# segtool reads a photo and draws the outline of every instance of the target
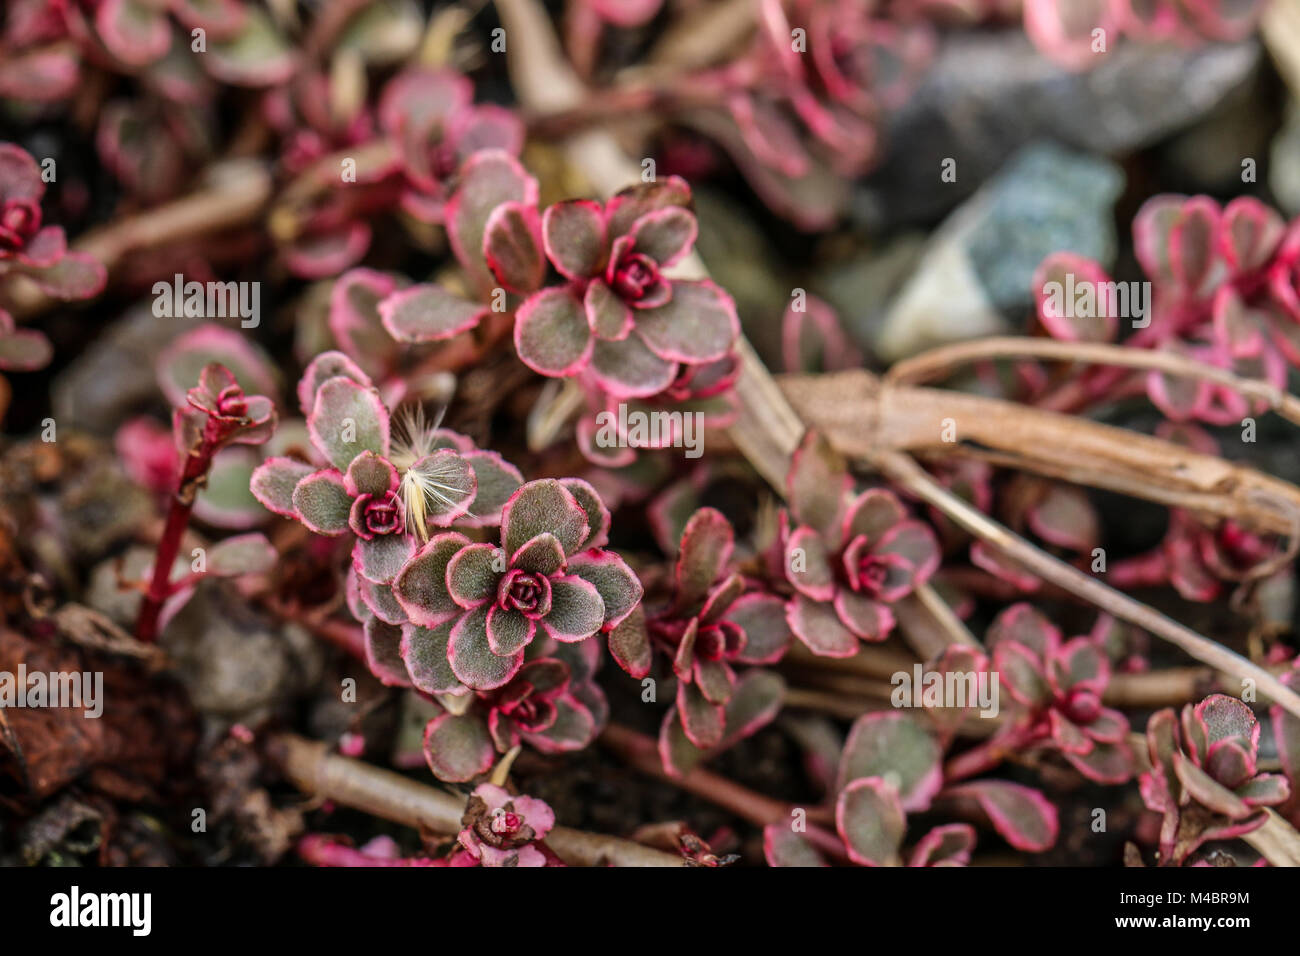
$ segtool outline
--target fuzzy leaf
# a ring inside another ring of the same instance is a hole
[[[1057,809],[1038,791],[1018,784],[993,780],[982,780],[950,788],[944,792],[948,795],[974,798],[984,811],[995,829],[1014,848],[1028,852],[1043,852],[1055,843],[1059,830]]]
[[[784,823],[774,823],[764,827],[764,854],[769,867],[823,867],[827,865],[822,857],[810,843],[792,831],[789,825]]]
[[[504,685],[517,673],[523,662],[523,650],[507,658],[492,653],[487,636],[487,605],[463,613],[453,626],[449,641],[449,657],[453,673],[461,681],[474,690],[490,690]]]
[[[339,471],[345,471],[356,456],[367,450],[387,458],[390,439],[390,423],[388,413],[375,390],[366,388],[347,378],[338,377],[325,382],[318,391],[312,413],[308,420],[308,428],[313,444]]]
[[[547,263],[542,250],[541,223],[536,207],[517,202],[506,202],[497,207],[488,219],[484,239],[484,256],[493,275],[508,291],[525,295],[539,288],[545,277]]]
[[[549,532],[559,540],[567,556],[574,554],[589,533],[586,514],[572,493],[558,480],[544,479],[526,483],[514,494],[504,507],[502,517],[502,542],[507,554],[513,554],[526,542],[544,532]]]
[[[477,326],[488,311],[482,304],[470,301],[454,294],[437,284],[420,284],[393,294],[380,303],[379,312],[384,327],[395,340],[416,343],[446,340]]]
[[[289,457],[272,457],[265,461],[254,470],[250,483],[250,488],[255,498],[270,511],[285,517],[297,517],[292,495],[299,481],[316,471],[313,466]]]
[[[444,714],[429,722],[425,730],[424,752],[430,768],[438,779],[448,782],[466,782],[489,770],[495,757],[495,751],[485,723],[478,716],[458,716]]]
[[[713,508],[701,508],[691,517],[681,537],[677,561],[675,566],[676,604],[681,609],[695,609],[701,604],[715,581],[719,579],[730,561],[734,545],[734,534],[730,524],[722,514]]]
[[[602,628],[608,630],[616,627],[624,621],[640,603],[644,592],[640,580],[622,558],[610,551],[590,551],[573,557],[569,565],[569,572],[592,584],[603,602],[603,616]]]
[[[264,573],[273,567],[278,557],[276,550],[262,533],[252,533],[228,537],[209,548],[207,554],[207,573],[225,577],[234,577],[246,574]]]
[[[837,777],[837,788],[842,789],[855,780],[870,777],[880,777],[897,789],[903,809],[912,812],[926,809],[942,783],[941,766],[942,752],[937,742],[925,728],[907,714],[885,712],[868,714],[855,721],[845,745]]]
[[[841,791],[836,802],[836,828],[853,862],[868,866],[883,866],[896,861],[906,828],[905,816],[896,789],[878,777],[855,780]]]
[[[791,641],[793,636],[785,617],[783,602],[778,596],[760,593],[750,593],[742,596],[733,603],[725,617],[744,631],[746,639],[742,651],[734,658],[738,663],[751,664],[773,664],[783,656]]]
[[[571,376],[582,370],[591,359],[594,343],[582,304],[569,289],[558,287],[545,289],[528,298],[517,311],[514,335],[516,349],[522,361],[540,374],[557,377]]]
[[[383,683],[388,686],[410,686],[410,680],[401,654],[402,628],[372,618],[364,624],[366,660],[371,671]]]
[[[670,387],[678,373],[679,365],[656,355],[637,334],[632,334],[619,341],[596,339],[590,353],[590,370],[598,384],[613,396],[621,398],[631,398],[651,396]]]
[[[470,543],[468,538],[457,532],[447,532],[433,537],[406,563],[393,582],[394,595],[413,623],[432,628],[459,616],[462,610],[452,598],[447,588],[446,575],[448,564],[459,551]]]
[[[495,283],[483,252],[487,222],[498,205],[512,201],[535,207],[538,197],[538,185],[513,156],[500,149],[485,149],[474,154],[461,165],[459,186],[446,207],[447,234],[454,253],[469,275],[474,287],[486,293]]]
[[[366,388],[372,387],[373,383],[367,374],[348,356],[339,351],[327,351],[316,356],[308,365],[297,386],[297,398],[304,417],[310,417],[315,406],[317,393],[322,385],[329,380],[340,377],[346,378]]]
[[[542,227],[546,255],[561,274],[570,279],[584,279],[598,275],[604,268],[608,246],[604,215],[599,204],[588,200],[575,200],[553,204],[543,214]]]
[[[672,296],[666,304],[658,307],[640,310],[635,318],[635,331],[651,351],[664,360],[700,363],[721,359],[731,351],[739,334],[739,325],[734,302],[728,294],[715,284],[706,280],[671,280]]]
[[[611,655],[621,668],[635,679],[640,680],[649,673],[653,657],[653,650],[646,630],[644,610],[638,605],[635,609],[610,631],[608,637],[608,648]],[[576,569],[574,573],[582,573]]]
[[[352,501],[345,488],[342,475],[332,469],[315,472],[301,479],[294,488],[291,498],[295,514],[314,533],[333,536],[341,534],[347,530]]]

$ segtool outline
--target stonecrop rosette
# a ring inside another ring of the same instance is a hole
[[[552,205],[542,214],[540,228],[545,257],[568,282],[536,291],[518,309],[514,340],[521,359],[538,373],[554,377],[586,376],[615,397],[643,397],[659,393],[674,383],[683,366],[714,362],[730,354],[740,331],[734,303],[727,293],[710,281],[669,278],[664,272],[691,252],[697,233],[696,218],[688,208],[692,194],[683,180],[674,178],[624,191],[604,203],[578,199]],[[488,257],[493,262],[492,230],[489,226]]]
[[[433,631],[435,637],[446,640],[446,654],[455,678],[474,690],[490,690],[506,684],[522,667],[527,647],[541,635],[568,644],[617,626],[639,604],[643,588],[633,571],[614,553],[603,549],[611,516],[590,485],[579,479],[545,479],[526,483],[507,502],[502,512],[500,546],[477,543],[455,530],[436,535],[405,563],[393,582],[393,593],[412,623]]]

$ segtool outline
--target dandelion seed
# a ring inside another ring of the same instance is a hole
[[[432,424],[428,423],[423,407],[417,404],[402,409],[397,418],[397,435],[393,442],[391,460],[401,473],[400,494],[404,505],[407,528],[414,531],[422,543],[428,540],[426,521],[430,513],[441,514],[457,509],[472,490],[464,483],[465,463],[453,450],[439,446],[436,433],[442,418],[441,412]],[[441,450],[454,453],[444,455],[434,454]],[[472,512],[465,511],[466,516],[473,517]]]

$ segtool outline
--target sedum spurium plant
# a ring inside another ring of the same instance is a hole
[[[931,528],[910,516],[893,492],[879,487],[853,494],[853,480],[843,459],[813,432],[809,434],[797,452],[787,479],[789,509],[781,514],[780,532],[772,558],[778,574],[793,591],[786,604],[786,616],[793,633],[815,654],[841,658],[857,653],[860,641],[883,641],[895,626],[891,604],[907,596],[932,576],[940,561],[938,542]]]
[[[674,742],[683,735],[698,751],[720,750],[757,731],[767,721],[759,719],[780,705],[780,682],[749,682],[745,715],[739,720],[729,719],[738,711],[730,706],[741,683],[735,667],[772,665],[781,659],[791,639],[781,598],[762,589],[733,569],[734,532],[727,520],[716,509],[702,508],[689,519],[680,541],[669,594],[609,633],[609,651],[631,677],[642,680],[651,672],[656,656],[669,663],[677,684],[674,707],[665,716],[660,736],[660,754],[669,773],[682,773]],[[767,703],[758,699],[764,692],[772,697]]]
[[[426,728],[424,752],[440,779],[464,781],[488,771],[495,757],[523,741],[550,753],[587,746],[604,718],[604,698],[590,681],[594,660],[562,649],[616,628],[640,604],[641,582],[621,558],[605,548],[611,516],[592,487],[580,478],[524,482],[518,471],[494,453],[477,449],[463,436],[426,424],[418,414],[403,418],[403,434],[393,438],[390,416],[370,378],[341,352],[320,354],[308,367],[297,389],[312,444],[328,466],[321,469],[289,457],[268,458],[252,475],[252,491],[268,509],[301,522],[314,533],[351,540],[350,607],[363,625],[368,665],[382,682],[426,694],[442,712]],[[500,525],[498,544],[472,540],[468,534]]]
[[[136,637],[145,642],[156,640],[166,602],[171,601],[173,609],[189,595],[195,574],[174,582],[172,577],[181,542],[200,488],[206,483],[216,455],[229,445],[261,445],[271,437],[276,425],[276,409],[270,397],[246,394],[232,372],[221,364],[211,363],[202,368],[197,385],[186,392],[185,405],[175,409],[173,417],[174,446],[181,462],[164,529],[157,548],[151,577],[144,594],[136,624]],[[228,576],[264,571],[274,561],[274,551],[263,535],[256,533],[229,538],[214,547],[206,559],[203,573]]]
[[[731,352],[740,330],[732,297],[710,281],[672,278],[665,272],[691,252],[697,231],[689,187],[677,177],[625,190],[604,204],[582,199],[558,203],[544,210],[539,223],[524,210],[498,210],[489,226],[487,254],[500,279],[505,255],[497,255],[507,225],[500,220],[517,212],[521,224],[532,220],[533,226],[513,232],[541,245],[546,260],[529,256],[541,268],[549,261],[564,282],[537,290],[521,305],[515,323],[515,344],[521,359],[538,373],[555,377],[584,376],[604,391],[621,398],[643,398],[661,393],[675,384],[685,369],[721,360]]]
[[[29,153],[12,143],[0,143],[0,287],[11,276],[21,276],[33,282],[46,294],[64,300],[93,299],[106,284],[106,273],[102,264],[87,254],[68,250],[65,234],[61,227],[44,223],[41,203],[47,189],[42,168]],[[39,331],[18,328],[12,315],[0,306],[0,371],[32,371],[47,365],[53,352],[48,339]]]
[[[1262,809],[1286,802],[1291,790],[1286,776],[1259,772],[1260,725],[1250,708],[1235,698],[1216,693],[1195,705],[1185,705],[1180,716],[1170,707],[1151,716],[1146,732],[1150,767],[1140,777],[1141,796],[1147,807],[1162,816],[1159,831],[1158,858],[1161,865],[1182,866],[1197,849],[1207,842],[1246,835],[1263,826],[1267,818]]]

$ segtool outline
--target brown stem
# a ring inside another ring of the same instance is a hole
[[[754,792],[719,775],[698,767],[679,777],[669,774],[662,765],[655,740],[621,725],[610,723],[597,739],[630,766],[644,774],[670,783],[707,800],[760,827],[773,823],[789,821],[795,807]]]
[[[1268,671],[1213,641],[1039,549],[938,484],[913,459],[899,452],[883,450],[870,456],[871,462],[892,481],[942,511],[953,521],[1035,575],[1077,593],[1099,608],[1168,641],[1200,661],[1240,679],[1252,679],[1259,691],[1294,715],[1300,717],[1300,695],[1284,685]]]
[[[1063,342],[1051,339],[1018,337],[991,337],[935,348],[895,364],[881,380],[887,385],[915,384],[937,378],[964,364],[991,358],[1037,358],[1083,362],[1159,371],[1178,376],[1207,381],[1230,388],[1249,398],[1261,401],[1292,423],[1300,424],[1300,399],[1264,380],[1243,378],[1228,371],[1174,352],[1149,350],[1099,343]]]
[[[408,826],[448,834],[459,832],[466,799],[433,789],[401,775],[352,759],[330,753],[327,745],[290,734],[280,734],[270,740],[267,751],[280,766],[288,779],[304,793],[345,805]],[[675,867],[687,865],[683,858],[619,838],[557,826],[547,835],[546,844],[567,863],[578,866],[624,866]]]

